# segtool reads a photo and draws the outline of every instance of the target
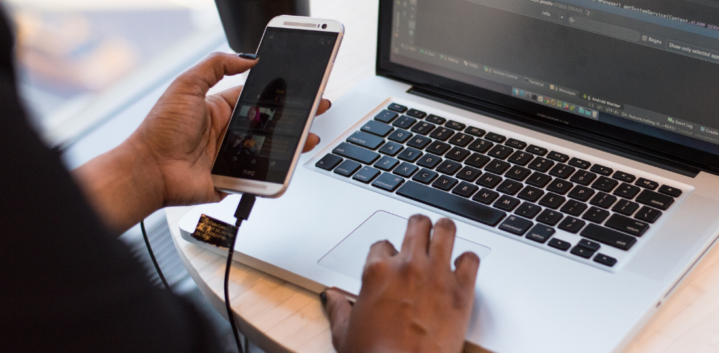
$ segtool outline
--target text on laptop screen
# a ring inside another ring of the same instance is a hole
[[[508,95],[585,118],[621,127],[719,155],[719,101],[715,82],[719,79],[719,0],[629,0],[623,1],[581,0],[398,0],[394,4],[390,61],[395,63]]]

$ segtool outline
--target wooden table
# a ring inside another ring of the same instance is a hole
[[[233,309],[240,329],[251,341],[267,352],[333,352],[328,321],[316,294],[267,274],[235,262],[231,274],[230,294]],[[652,352],[719,353],[719,247],[715,247],[681,285],[673,296],[663,304],[659,311],[623,352],[629,353]],[[345,24],[347,34],[325,93],[326,99],[335,100],[364,78],[374,75],[374,64],[376,47],[378,0],[312,0],[312,16],[337,19]],[[226,315],[223,292],[223,280],[226,258],[187,242],[180,237],[178,222],[191,208],[187,207],[167,208],[167,219],[176,249],[190,274],[202,292],[222,315]]]

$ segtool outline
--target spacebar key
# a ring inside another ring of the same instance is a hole
[[[498,224],[506,215],[506,213],[460,197],[425,186],[410,181],[398,189],[397,194],[408,198],[458,215],[487,225],[494,226]]]

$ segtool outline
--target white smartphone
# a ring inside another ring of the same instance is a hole
[[[248,193],[265,197],[279,197],[286,191],[309,132],[314,117],[318,108],[344,33],[344,26],[337,21],[295,16],[279,16],[272,19],[266,28],[257,53],[259,61],[251,70],[233,113],[212,169],[212,178],[216,188],[229,193]]]

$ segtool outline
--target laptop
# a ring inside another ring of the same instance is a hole
[[[714,1],[627,1],[620,3],[595,0],[380,0],[377,75],[358,84],[315,121],[312,131],[323,138],[319,146],[302,157],[287,193],[279,199],[258,199],[250,220],[242,224],[235,251],[242,262],[317,292],[333,286],[357,295],[365,258],[372,243],[387,238],[399,249],[408,217],[421,212],[435,221],[446,216],[458,223],[454,256],[472,250],[482,258],[466,347],[502,352],[620,352],[715,242],[719,228],[719,106],[714,89],[719,69],[719,8]],[[218,204],[198,206],[180,221],[181,233],[189,241],[202,213],[231,223],[239,197],[232,196]]]

